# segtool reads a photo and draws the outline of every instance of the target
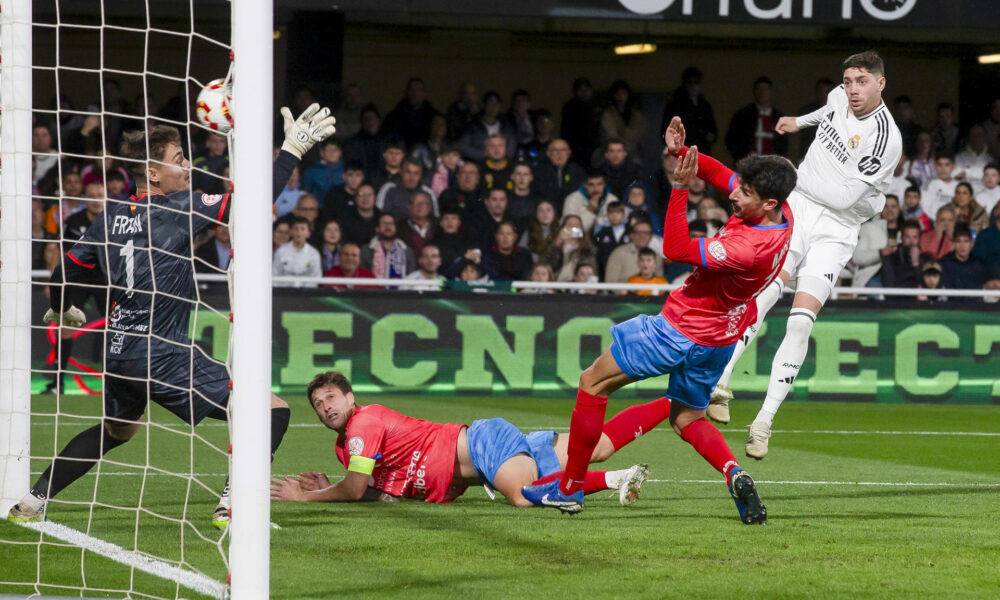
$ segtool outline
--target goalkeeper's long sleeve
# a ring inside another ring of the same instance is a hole
[[[282,149],[273,165],[272,199],[276,200],[281,193],[288,181],[294,169],[299,164],[299,159],[292,154]]]

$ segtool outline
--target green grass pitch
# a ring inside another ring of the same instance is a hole
[[[1000,406],[887,405],[848,403],[785,403],[777,420],[769,457],[760,463],[742,457],[744,428],[760,405],[756,402],[734,402],[732,425],[723,427],[727,441],[756,480],[770,517],[765,527],[742,525],[720,475],[666,427],[654,430],[604,463],[606,469],[648,462],[651,474],[639,503],[626,509],[603,495],[589,496],[584,513],[571,517],[543,509],[514,509],[474,488],[452,504],[274,504],[271,558],[272,599],[368,598],[827,598],[996,598],[1000,590]],[[174,418],[157,408],[151,412],[152,427],[109,455],[100,478],[87,477],[64,492],[50,508],[50,519],[129,549],[137,548],[161,558],[181,561],[220,581],[226,578],[215,531],[208,520],[227,465],[223,454],[190,437]],[[38,589],[47,594],[79,596],[78,586],[168,597],[197,598],[197,594],[79,549],[57,544],[36,545],[40,534],[0,522],[0,582],[45,582]],[[469,423],[476,418],[502,416],[524,429],[567,428],[572,402],[521,398],[425,398],[409,396],[382,399],[380,403],[424,419]],[[292,424],[272,468],[276,475],[315,469],[341,475],[332,451],[334,433],[321,428],[302,397],[292,398]],[[49,454],[90,422],[99,400],[66,396],[58,429],[51,417],[34,420],[33,454]],[[195,431],[206,440],[224,448],[225,428],[209,421]],[[193,471],[208,489],[158,471]],[[3,583],[0,594],[32,592],[34,586]],[[38,396],[34,410],[55,410],[52,396]],[[85,596],[121,598],[124,593],[87,591]],[[611,400],[609,416],[629,403]],[[39,459],[31,468],[37,473],[47,464]],[[154,469],[127,467],[148,462]]]

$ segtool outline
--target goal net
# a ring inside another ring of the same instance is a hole
[[[271,59],[271,4],[257,0],[160,2],[2,0],[0,4],[2,246],[0,250],[0,517],[19,517],[0,525],[0,596],[149,598],[268,597],[268,444],[270,373],[270,277],[270,263]],[[231,76],[234,105],[247,122],[268,124],[240,135],[220,135],[196,116],[195,99],[209,81]],[[153,180],[134,155],[123,156],[122,140],[142,131],[145,156],[163,161],[165,177],[190,174],[188,203],[170,203],[142,193]],[[151,148],[149,132],[159,125],[176,128],[187,165]],[[43,316],[52,305],[67,310],[73,304],[84,313],[83,323],[43,323]],[[228,223],[220,222],[237,178],[245,192]],[[194,272],[229,274],[229,282],[195,285]],[[251,279],[238,273],[236,255],[254,267]],[[88,440],[99,440],[100,460],[87,459]],[[176,399],[168,408],[147,399],[152,393]],[[63,260],[66,280],[49,278]],[[233,506],[229,525],[215,510]],[[231,479],[231,503],[222,493]],[[164,223],[177,227],[166,237]]]

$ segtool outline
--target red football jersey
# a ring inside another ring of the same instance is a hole
[[[337,436],[336,453],[341,463],[347,468],[353,455],[375,460],[369,485],[389,494],[432,502],[449,502],[464,492],[465,486],[452,486],[458,436],[465,425],[436,423],[410,417],[380,405],[372,404],[356,407],[346,426],[346,434]]]
[[[752,300],[777,277],[783,265],[790,243],[794,220],[787,202],[782,205],[783,224],[764,226],[732,216],[714,238],[689,239],[685,212],[687,204],[687,190],[674,190],[668,208],[665,224],[664,255],[672,259],[696,265],[682,287],[673,291],[666,300],[661,313],[674,328],[693,341],[704,346],[726,346],[734,343],[757,318],[756,303]],[[706,155],[699,155],[699,176],[727,195],[739,184],[738,175]]]

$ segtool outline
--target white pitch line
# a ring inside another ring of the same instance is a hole
[[[136,551],[130,551],[111,543],[95,538],[75,529],[50,521],[18,524],[20,525],[67,542],[105,557],[119,563],[174,582],[184,587],[210,597],[221,598],[224,592],[225,585],[202,574],[185,570]]]
[[[971,487],[1000,488],[1000,483],[987,483],[971,482],[967,483],[945,482],[883,482],[861,481],[833,481],[781,480],[761,480],[757,479],[754,483],[773,485],[829,485],[852,486],[879,486],[902,487]],[[647,482],[662,483],[707,484],[717,484],[722,483],[723,479],[697,480],[655,479],[648,479]]]

